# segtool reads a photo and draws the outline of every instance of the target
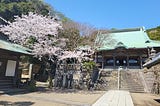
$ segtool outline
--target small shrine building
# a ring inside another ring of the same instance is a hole
[[[17,85],[17,80],[18,80],[20,76],[18,76],[19,72],[18,66],[19,67],[20,56],[27,55],[31,55],[31,50],[28,49],[20,45],[9,42],[10,41],[0,39],[0,79],[1,83],[0,88],[2,87],[2,82],[10,80],[13,85],[13,86],[17,86],[16,83]],[[8,85],[9,84],[5,83],[6,85],[4,86],[8,87]]]

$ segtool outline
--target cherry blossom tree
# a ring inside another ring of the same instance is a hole
[[[29,48],[32,50],[33,55],[44,61],[46,67],[48,66],[48,62],[50,64],[56,60],[55,57],[61,54],[63,46],[64,48],[65,46],[65,39],[61,38],[58,37],[58,30],[61,29],[62,29],[61,22],[56,19],[56,18],[44,16],[36,14],[30,12],[28,15],[23,15],[20,17],[15,17],[15,21],[11,23],[9,21],[8,25],[0,27],[0,32],[1,32],[8,36],[10,40],[11,41],[13,42]],[[50,75],[50,70],[49,73]]]
[[[56,44],[61,40],[63,41],[65,39],[59,39],[57,33],[58,33],[58,29],[60,29],[62,28],[60,22],[53,18],[49,17],[45,17],[41,15],[35,14],[34,14],[30,12],[28,15],[22,15],[22,17],[16,17],[15,21],[13,23],[9,23],[9,25],[1,27],[0,30],[0,31],[9,36],[9,39],[14,42],[27,47],[33,50],[33,54],[37,56],[41,57],[46,54],[51,55],[55,54],[56,56],[56,51],[61,50],[59,49],[61,48],[54,44]]]

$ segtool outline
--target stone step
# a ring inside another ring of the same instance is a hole
[[[1,89],[5,89],[12,88],[13,87],[13,83],[11,79],[0,79],[0,91]]]
[[[128,83],[124,83],[126,84],[121,84],[121,86],[131,86],[134,87],[132,86],[139,87],[144,87],[142,85],[135,83],[137,84]]]
[[[2,85],[4,86],[0,86],[0,90],[5,89],[12,88],[14,86],[12,85]]]
[[[12,83],[12,80],[0,80],[0,83],[4,83],[8,82]]]
[[[5,83],[0,83],[0,87],[6,85],[13,85],[13,83],[7,82]]]
[[[137,86],[142,86],[143,88],[143,85],[136,83],[132,83],[126,82],[128,83],[121,83],[122,86],[126,86],[130,85]]]
[[[142,87],[122,87],[120,88],[129,89],[133,89],[140,90],[144,90],[144,88]]]
[[[132,93],[144,93],[144,91],[137,90],[139,91],[135,90],[129,90],[121,89],[127,91],[128,91]]]
[[[27,93],[29,92],[25,89],[21,89],[13,88],[7,88],[3,89],[0,89],[0,94],[8,94],[21,93]]]
[[[145,89],[140,87],[139,88],[137,87],[138,88],[134,87],[119,87],[121,88],[132,89]]]
[[[144,90],[145,89],[141,87],[137,88],[139,87],[122,87],[120,88],[131,89],[135,89],[139,90],[140,89]]]

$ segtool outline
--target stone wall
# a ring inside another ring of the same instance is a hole
[[[160,64],[157,64],[157,65],[150,67],[152,68],[146,69],[145,67],[143,75],[146,82],[147,87],[149,92],[159,94],[160,92]]]

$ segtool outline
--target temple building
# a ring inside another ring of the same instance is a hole
[[[147,59],[151,57],[151,52],[159,52],[160,50],[160,42],[152,40],[149,38],[144,28],[142,27],[140,28],[125,29],[117,30],[112,30],[107,32],[109,33],[99,33],[95,41],[95,46],[97,47],[97,51],[95,54],[95,61],[100,64],[100,68],[105,69],[115,69],[119,67],[119,66],[123,66],[124,68],[131,69],[139,69],[143,68],[143,64],[145,63]]]
[[[0,90],[3,89],[10,88],[14,86],[17,86],[17,81],[18,81],[20,76],[18,74],[20,73],[18,68],[19,66],[20,56],[27,55],[31,55],[31,50],[28,49],[24,47],[10,42],[1,38],[2,36],[1,34],[0,37],[1,35],[0,40],[0,82],[1,82],[0,86]]]

